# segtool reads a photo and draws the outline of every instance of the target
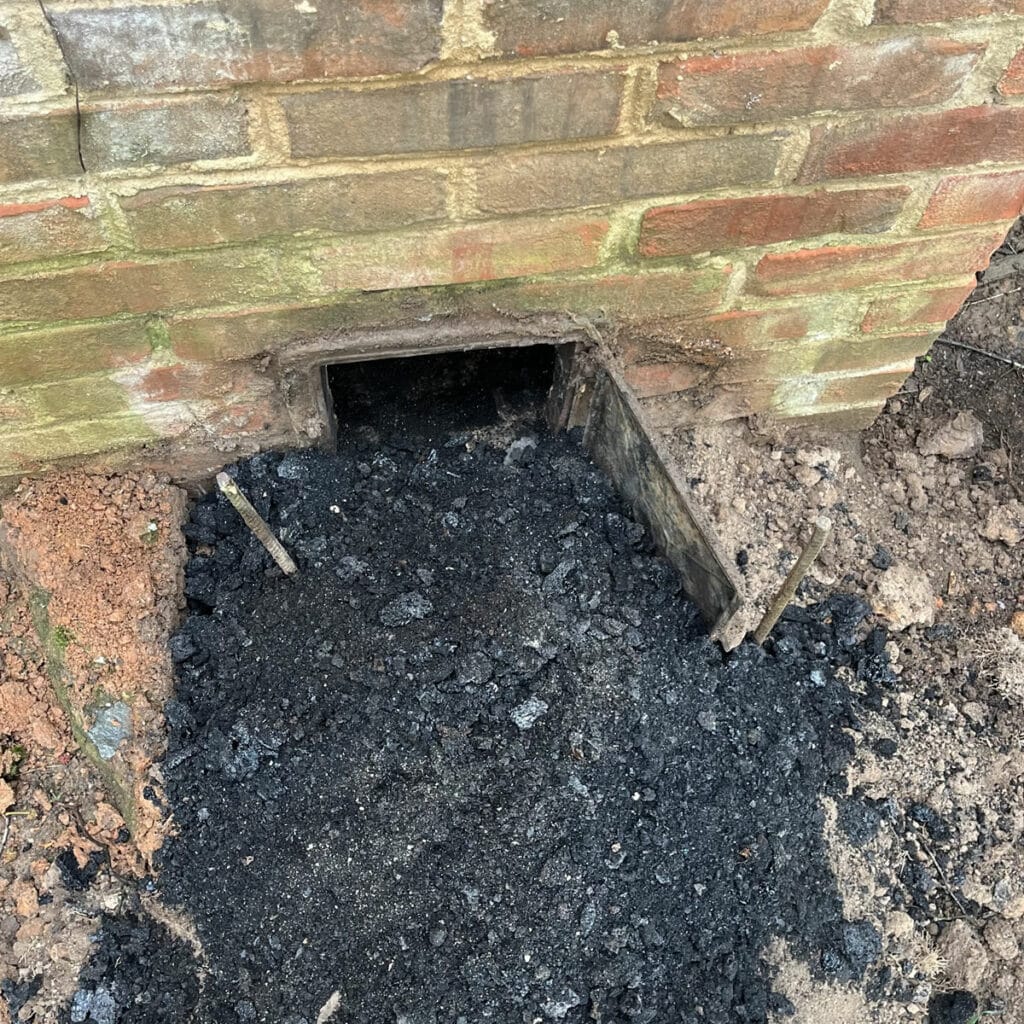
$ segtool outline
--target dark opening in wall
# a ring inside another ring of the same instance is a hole
[[[419,440],[442,441],[454,431],[478,429],[502,423],[507,418],[541,417],[559,365],[560,346],[542,345],[480,349],[330,365],[325,369],[328,397],[333,409],[339,435],[368,427],[385,436],[403,434]]]

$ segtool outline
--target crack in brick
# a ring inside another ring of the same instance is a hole
[[[80,99],[80,90],[66,53],[63,42],[51,16],[47,10],[43,0],[38,0],[41,12],[52,32],[57,46],[60,50],[68,79],[74,90],[76,129],[76,145],[78,161],[83,173],[87,173],[82,150],[82,119]]]

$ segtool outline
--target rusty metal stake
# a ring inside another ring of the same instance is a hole
[[[794,565],[754,633],[755,642],[762,645],[786,607],[794,596],[799,585],[813,562],[817,557],[832,531],[832,521],[826,517],[821,517],[816,520],[812,537]]]
[[[284,573],[290,575],[297,572],[297,567],[280,542],[275,536],[268,525],[242,493],[227,473],[221,472],[216,477],[218,487],[237,511],[245,523],[264,546]]]

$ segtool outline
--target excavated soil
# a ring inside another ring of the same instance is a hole
[[[853,828],[874,832],[878,815],[841,800],[851,742],[843,731],[858,719],[853,679],[875,695],[891,683],[876,631],[866,649],[855,639],[868,605],[844,595],[790,617],[767,654],[749,645],[727,660],[708,638],[671,573],[574,439],[505,423],[497,432],[421,438],[401,419],[383,432],[365,429],[344,441],[338,455],[257,456],[232,471],[299,561],[300,575],[284,578],[221,497],[203,499],[192,512],[186,591],[192,610],[171,648],[179,667],[163,778],[177,829],[159,857],[158,897],[193,923],[203,954],[191,962],[168,932],[111,922],[65,1020],[105,1019],[86,1007],[116,1006],[116,1021],[314,1021],[336,1001],[339,1021],[763,1021],[770,1009],[786,1009],[760,954],[773,939],[785,940],[821,978],[858,979],[880,957],[881,934],[868,920],[844,920],[824,845],[821,794],[834,794]],[[182,968],[154,979],[150,964]],[[904,985],[885,972],[875,985]]]
[[[675,436],[673,451],[743,573],[756,608],[782,579],[815,515],[828,511],[837,532],[763,656],[747,647],[725,660],[707,642],[669,574],[572,439],[545,437],[515,414],[515,396],[485,396],[457,445],[444,445],[451,407],[400,430],[401,416],[344,432],[340,456],[263,456],[234,469],[302,565],[301,578],[284,580],[219,501],[204,499],[189,524],[188,618],[169,646],[177,663],[177,697],[119,754],[140,751],[138,800],[153,827],[142,851],[129,840],[48,687],[46,652],[30,620],[27,591],[7,578],[0,635],[0,815],[0,1021],[302,1021],[765,1020],[803,1024],[1024,1022],[1024,532],[1019,369],[959,347],[964,344],[1023,361],[1021,231],[1016,231],[940,342],[859,443],[827,445],[755,423]],[[141,667],[156,711],[170,689],[167,636],[180,592],[180,494],[163,491],[167,509],[137,524],[133,490],[159,481],[77,476],[23,495],[24,552],[41,551],[78,698],[95,696],[95,657]],[[147,632],[118,614],[117,578],[131,582]],[[171,823],[177,828],[142,883],[131,879]]]

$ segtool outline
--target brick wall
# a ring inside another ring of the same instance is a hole
[[[132,447],[209,457],[271,443],[307,443],[319,430],[299,365],[314,354],[380,346],[423,343],[480,325],[480,338],[577,329],[609,349],[660,425],[769,411],[782,418],[848,427],[867,422],[954,312],[1024,202],[1024,0],[388,0],[0,0],[0,478],[71,457]]]

